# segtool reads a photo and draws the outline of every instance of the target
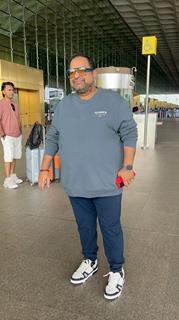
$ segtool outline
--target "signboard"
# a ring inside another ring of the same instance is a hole
[[[46,86],[45,89],[45,100],[51,100],[55,99],[58,100],[62,100],[64,96],[64,90],[60,88],[54,88]]]
[[[156,56],[157,52],[157,40],[156,36],[147,36],[142,38],[142,54],[145,55],[150,55],[155,54]]]

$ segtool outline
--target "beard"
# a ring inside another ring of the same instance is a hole
[[[91,90],[91,89],[94,85],[94,80],[92,83],[88,84],[84,82],[84,86],[81,88],[76,87],[74,82],[74,84],[72,84],[72,88],[76,91],[77,94],[84,94]]]

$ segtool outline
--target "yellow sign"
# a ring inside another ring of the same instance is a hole
[[[150,55],[155,54],[156,56],[157,52],[157,40],[156,36],[146,36],[148,37],[143,37],[142,40],[142,54],[145,55]]]

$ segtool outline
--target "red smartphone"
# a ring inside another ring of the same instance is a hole
[[[118,188],[121,189],[124,187],[124,182],[122,177],[121,176],[117,176],[116,181],[115,182]],[[133,170],[134,176],[136,175],[136,174]]]
[[[117,177],[115,182],[118,188],[121,189],[124,187],[124,182],[122,177],[121,176],[117,176]]]

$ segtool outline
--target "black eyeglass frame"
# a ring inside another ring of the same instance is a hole
[[[75,73],[79,71],[84,71],[86,73],[91,72],[95,69],[93,68],[87,67],[89,68],[82,67],[78,67],[76,68],[68,69],[66,72],[68,78],[70,79],[70,72],[75,72]]]
[[[15,112],[15,107],[13,103],[11,103],[11,107],[14,112]]]

